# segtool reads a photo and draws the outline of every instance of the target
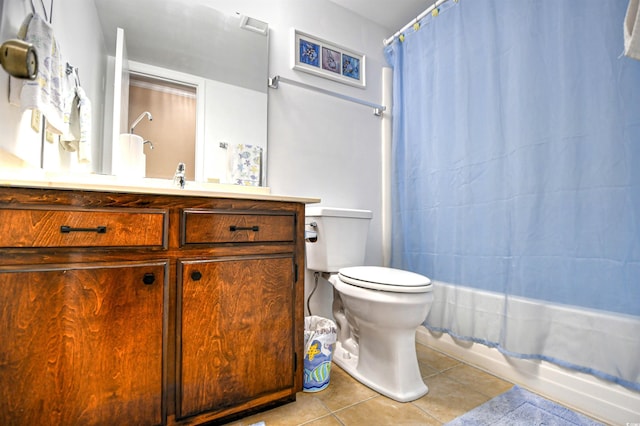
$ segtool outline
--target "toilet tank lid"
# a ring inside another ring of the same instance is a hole
[[[308,217],[326,216],[337,217],[356,218],[371,219],[372,217],[372,211],[368,210],[351,209],[330,207],[318,206],[307,206],[305,210],[305,215]]]

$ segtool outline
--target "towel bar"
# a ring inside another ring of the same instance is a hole
[[[279,82],[290,84],[307,89],[311,90],[341,99],[367,106],[368,106],[374,109],[374,115],[381,116],[386,107],[382,105],[380,105],[349,96],[334,92],[321,88],[297,81],[286,78],[277,75],[268,79],[268,86],[274,89],[278,89],[279,85]]]

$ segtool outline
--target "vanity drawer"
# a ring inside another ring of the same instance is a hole
[[[189,244],[263,242],[293,242],[295,233],[295,216],[291,214],[259,213],[230,213],[226,211],[219,211],[185,210],[183,214],[182,235],[182,244]]]
[[[150,209],[62,209],[54,207],[39,206],[34,208],[0,208],[0,248],[43,247],[132,247],[138,246],[153,247],[166,247],[167,214],[164,210]]]

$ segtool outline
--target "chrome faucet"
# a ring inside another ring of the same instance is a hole
[[[153,118],[150,112],[146,111],[145,111],[131,124],[130,129],[130,133],[132,134],[134,133],[134,129],[145,116],[147,116],[148,120],[152,122]]]
[[[174,184],[182,189],[184,189],[186,181],[185,176],[185,170],[186,168],[184,163],[180,162],[177,167],[174,177]]]

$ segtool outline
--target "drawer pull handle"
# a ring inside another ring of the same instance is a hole
[[[259,226],[241,227],[233,225],[229,228],[231,232],[246,230],[252,231],[256,232],[259,231]]]
[[[152,273],[145,273],[143,277],[143,283],[147,285],[150,285],[154,283],[155,281],[155,275]]]
[[[104,234],[108,231],[106,226],[98,226],[95,228],[75,228],[68,226],[64,226],[64,225],[60,227],[60,231],[61,233],[82,232],[94,232],[100,234]]]
[[[201,272],[197,271],[193,271],[195,272],[192,272],[191,277],[194,281],[199,281],[202,277],[202,276]]]

